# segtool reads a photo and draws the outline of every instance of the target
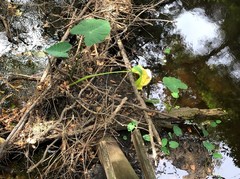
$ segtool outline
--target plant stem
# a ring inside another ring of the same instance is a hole
[[[93,77],[106,75],[111,74],[126,73],[130,72],[130,70],[128,71],[120,71],[106,72],[95,74],[85,76],[70,84],[69,86],[72,86],[78,83],[80,83],[80,82]]]
[[[175,98],[175,100],[173,104],[173,105],[170,106],[169,112],[174,108],[178,98]]]

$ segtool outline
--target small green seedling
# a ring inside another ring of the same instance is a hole
[[[215,149],[215,145],[211,143],[208,141],[203,141],[203,146],[210,152],[211,152]]]
[[[166,48],[163,52],[167,55],[170,55],[171,53],[171,49],[170,48]]]
[[[179,137],[183,135],[181,128],[178,127],[178,125],[174,125],[173,127],[173,131],[175,135]]]
[[[144,136],[143,134],[143,139],[148,142],[150,142],[151,141],[150,136],[149,134],[145,134]]]
[[[213,154],[213,158],[218,159],[222,159],[223,157],[220,153],[214,152]]]
[[[214,153],[215,147],[216,146],[207,140],[205,141],[203,141],[203,146],[207,149],[210,154],[212,153],[213,158],[217,159],[221,159],[222,157],[223,156],[219,153],[215,152]]]
[[[163,79],[163,83],[171,92],[172,97],[177,99],[178,97],[179,99],[179,89],[187,89],[188,87],[187,85],[180,80],[176,78],[172,77],[164,77]]]
[[[161,140],[162,143],[161,150],[164,154],[169,155],[170,153],[169,147],[170,148],[175,149],[179,147],[179,143],[175,141],[172,140],[170,141],[169,142],[167,138],[162,138],[162,142]]]
[[[127,130],[130,132],[132,132],[137,126],[137,122],[135,121],[131,121],[127,126]]]
[[[214,120],[216,121],[211,121],[210,124],[211,127],[217,127],[219,123],[220,125],[221,121],[222,120]]]
[[[170,140],[169,142],[167,138],[162,138],[162,145],[161,150],[164,154],[169,155],[170,153],[169,147],[170,148],[175,149],[179,147],[179,143],[178,142],[173,140],[173,136],[171,132],[168,133]],[[182,136],[183,134],[181,128],[180,129],[178,125],[174,125],[173,128],[173,133],[178,137]]]
[[[179,143],[175,141],[169,141],[169,147],[173,149],[175,149],[179,147]]]
[[[125,135],[121,138],[123,138],[123,140],[127,140],[129,138]]]

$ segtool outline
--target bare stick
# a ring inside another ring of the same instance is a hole
[[[126,97],[122,99],[120,103],[116,108],[115,110],[108,119],[108,123],[111,123],[113,119],[114,119],[117,114],[121,109],[126,102],[127,101],[127,97]]]
[[[45,150],[42,158],[34,165],[30,167],[27,171],[27,173],[30,173],[41,164],[44,162],[46,157],[49,150],[58,139],[55,139],[51,144],[47,146]]]
[[[151,119],[145,110],[144,112],[143,110],[145,119],[148,124],[149,130],[149,132],[151,143],[153,155],[153,158],[156,159],[156,152],[155,145],[153,140],[153,136],[155,136],[160,146],[161,144],[161,140],[159,135]],[[128,58],[121,40],[118,36],[116,37],[119,48],[125,64],[126,66],[126,68],[130,70],[131,68],[130,62]],[[138,100],[143,108],[147,108],[147,107],[144,101],[140,95],[137,89],[136,88],[134,80],[132,73],[129,73],[129,78],[131,83],[133,87],[134,92]]]

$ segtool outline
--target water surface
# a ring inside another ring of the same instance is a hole
[[[228,111],[229,116],[223,119],[223,123],[219,127],[212,131],[212,140],[219,144],[219,152],[223,154],[223,159],[214,161],[214,167],[213,174],[209,178],[214,175],[229,178],[240,178],[240,145],[239,140],[240,132],[239,128],[240,124],[240,60],[240,31],[239,27],[240,23],[240,1],[226,1],[175,1],[158,8],[156,12],[148,13],[151,18],[169,19],[169,23],[163,22],[157,22],[152,26],[146,26],[140,31],[138,41],[136,56],[133,63],[139,63],[144,66],[152,68],[155,74],[155,80],[159,85],[164,76],[173,76],[182,80],[190,87],[183,95],[177,104],[184,106],[203,108],[215,108],[220,107]],[[152,93],[156,93],[155,96],[161,96],[163,93],[153,87]],[[170,55],[163,53],[166,48],[172,49]]]

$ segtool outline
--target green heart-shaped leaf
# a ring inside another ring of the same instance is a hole
[[[73,27],[70,31],[70,33],[78,35],[83,35],[84,37],[84,41],[86,45],[87,46],[91,46],[94,44],[99,43],[105,40],[105,38],[109,35],[111,30],[110,23],[106,20],[101,19],[97,19],[91,18],[92,19],[87,19],[83,20],[77,25]]]
[[[45,50],[47,53],[55,57],[62,57],[66,58],[68,57],[68,53],[67,53],[71,48],[72,46],[67,42],[61,42],[56,44],[55,44]]]
[[[187,85],[180,80],[176,78],[172,77],[164,77],[163,80],[164,85],[173,93],[179,93],[179,89],[187,89],[188,87]]]

